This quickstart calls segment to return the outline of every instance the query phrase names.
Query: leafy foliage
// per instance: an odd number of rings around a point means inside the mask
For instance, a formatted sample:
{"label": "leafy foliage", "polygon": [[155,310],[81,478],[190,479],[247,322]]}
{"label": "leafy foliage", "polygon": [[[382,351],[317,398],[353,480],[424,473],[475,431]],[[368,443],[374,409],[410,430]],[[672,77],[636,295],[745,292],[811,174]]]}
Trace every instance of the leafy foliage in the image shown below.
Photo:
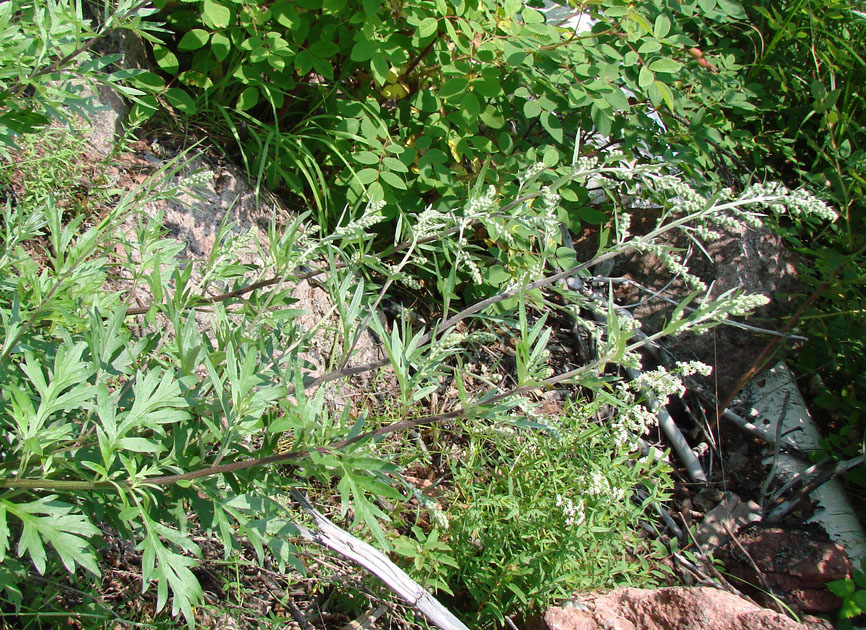
{"label": "leafy foliage", "polygon": [[[26,587],[32,574],[98,574],[98,527],[110,529],[138,546],[143,590],[155,589],[157,613],[169,605],[192,626],[203,595],[195,570],[203,551],[190,532],[198,528],[220,540],[228,556],[245,541],[280,564],[303,572],[287,490],[301,485],[331,502],[347,524],[408,559],[431,587],[468,595],[483,624],[548,601],[539,577],[561,580],[555,588],[602,578],[636,579],[651,569],[621,560],[638,545],[627,533],[650,501],[664,500],[664,469],[630,456],[629,433],[644,431],[651,412],[625,394],[612,367],[639,363],[633,322],[555,282],[628,251],[649,252],[696,291],[665,326],[647,339],[706,328],[758,305],[753,295],[702,299],[706,288],[659,238],[676,229],[707,240],[734,220],[757,224],[763,206],[827,220],[833,213],[810,194],[770,184],[705,191],[683,181],[714,165],[732,164],[731,114],[751,111],[732,56],[705,58],[691,32],[722,38],[744,13],[732,0],[594,4],[592,30],[579,34],[551,23],[538,10],[510,1],[376,3],[351,0],[307,0],[265,4],[196,0],[159,4],[167,37],[150,39],[157,72],[111,71],[116,58],[89,55],[94,43],[115,28],[156,33],[138,4],[122,4],[95,29],[66,2],[48,11],[34,3],[8,2],[0,71],[4,143],[78,107],[77,78],[117,84],[136,100],[137,123],[160,110],[234,142],[252,175],[315,209],[270,229],[266,240],[224,222],[207,261],[180,261],[181,248],[140,206],[198,184],[170,161],[135,191],[102,191],[111,209],[91,216],[68,204],[62,169],[37,169],[33,196],[6,199],[0,236],[0,372],[0,582],[8,603],[20,611],[38,600]],[[454,530],[407,522],[404,505],[416,492],[399,483],[400,462],[423,457],[398,439],[404,429],[435,425],[446,417],[470,438],[470,465],[452,463],[456,484],[447,516]],[[398,391],[393,418],[335,408],[321,384],[385,366],[394,372]],[[560,306],[588,328],[580,309],[605,316],[590,332],[598,356],[566,373],[553,374],[549,359],[550,321],[544,311]],[[514,347],[514,388],[467,389],[464,367],[471,346],[493,335]],[[583,384],[587,397],[565,417],[535,423],[532,390],[563,382]],[[316,275],[334,303],[335,321],[306,328],[288,285]],[[391,322],[379,319],[383,299],[398,285],[435,303],[423,327],[407,314]],[[614,228],[603,228],[597,256],[583,263],[563,243],[561,229],[616,216]],[[577,470],[624,500],[635,486],[651,496],[637,503],[607,502],[591,485],[584,503],[568,480]],[[322,327],[333,333],[329,373],[317,376],[305,356]],[[388,360],[346,370],[365,333],[376,335]],[[633,198],[658,208],[658,223],[644,235],[628,232]],[[447,413],[418,415],[448,383],[459,393]],[[123,293],[145,286],[152,299],[145,308],[131,311]],[[590,418],[605,405],[619,409],[608,430]],[[542,513],[558,527],[539,527]]]}
{"label": "leafy foliage", "polygon": [[[283,188],[316,204],[318,223],[327,231],[339,224],[341,208],[362,198],[385,199],[387,218],[410,217],[431,205],[440,211],[454,205],[477,181],[507,188],[521,164],[542,160],[549,166],[570,164],[577,135],[613,138],[628,152],[660,155],[693,168],[712,165],[713,146],[694,141],[708,134],[711,142],[726,142],[708,118],[704,129],[689,120],[748,106],[725,60],[719,60],[720,74],[711,74],[684,51],[697,44],[685,28],[701,21],[725,23],[743,14],[736,2],[645,3],[628,7],[610,1],[588,7],[595,22],[590,31],[578,33],[548,22],[542,13],[517,1],[446,2],[442,0],[390,5],[356,1],[279,2],[265,6],[202,0],[181,5],[167,3],[161,13],[176,36],[153,49],[156,62],[177,82],[159,94],[180,111],[205,124],[237,142],[249,171],[273,188]],[[574,225],[582,219],[598,220],[580,187],[565,186],[562,216]]]}
{"label": "leafy foliage", "polygon": [[0,5],[0,105],[0,145],[13,146],[15,136],[36,131],[53,120],[68,121],[73,114],[87,117],[92,108],[92,94],[87,89],[88,85],[105,84],[123,94],[133,97],[144,93],[125,84],[126,79],[144,72],[134,70],[106,71],[110,65],[120,60],[120,55],[95,56],[89,52],[96,43],[111,33],[122,30],[130,30],[148,38],[156,26],[142,19],[155,12],[134,0],[122,0],[114,4],[99,26],[84,18],[82,4],[62,1],[46,3],[23,0],[11,0]]}
{"label": "leafy foliage", "polygon": [[[653,562],[640,559],[648,555],[636,533],[645,505],[666,500],[666,484],[649,484],[650,479],[666,479],[665,466],[629,454],[630,446],[618,445],[613,431],[595,425],[590,418],[602,408],[600,401],[575,404],[557,418],[536,418],[537,430],[525,431],[478,427],[464,461],[452,463],[456,496],[448,513],[454,562],[450,570],[455,591],[466,598],[467,617],[504,624],[504,616],[515,610],[538,612],[554,601],[568,597],[576,590],[626,583],[652,584]],[[631,488],[645,484],[650,491],[650,497],[632,502]]]}
{"label": "leafy foliage", "polygon": [[866,572],[866,560],[861,560],[861,569],[852,571],[852,577],[842,580],[836,580],[829,583],[828,588],[835,594],[844,599],[839,614],[837,625],[840,629],[853,628],[851,618],[861,615],[866,609]]}
{"label": "leafy foliage", "polygon": [[[212,265],[194,282],[192,269],[171,257],[178,246],[163,238],[154,219],[142,224],[133,241],[113,229],[144,199],[175,194],[177,183],[172,171],[163,171],[146,188],[123,195],[102,221],[85,230],[80,223],[65,224],[55,204],[8,205],[3,264],[4,343],[2,355],[4,411],[2,433],[4,452],[4,549],[32,562],[38,572],[54,571],[45,548],[51,544],[66,570],[97,568],[93,539],[96,521],[139,543],[145,589],[155,584],[159,609],[172,597],[172,611],[192,620],[202,593],[193,572],[201,549],[189,536],[191,505],[198,525],[220,538],[229,551],[243,535],[263,554],[266,547],[285,564],[301,568],[290,537],[296,533],[280,497],[287,487],[316,480],[339,493],[342,511],[387,549],[389,516],[375,500],[402,501],[404,496],[392,484],[397,468],[362,429],[366,421],[328,409],[323,387],[308,395],[307,367],[301,355],[316,332],[296,324],[299,313],[283,285],[212,303],[211,335],[199,328],[195,309],[204,300],[191,283],[257,283],[263,276],[240,277],[237,265]],[[531,401],[520,395],[527,388],[558,380],[591,377],[606,364],[634,363],[640,342],[629,343],[632,329],[613,316],[599,342],[599,359],[568,374],[551,376],[545,358],[545,319],[530,325],[528,318],[501,306],[500,325],[515,331],[523,388],[510,392],[463,392],[455,417],[466,416],[469,428],[481,422],[511,423]],[[268,253],[272,266],[257,273],[289,274],[303,261],[330,259],[335,296],[360,291],[359,303],[371,309],[382,289],[381,281],[358,280],[386,263],[360,255],[374,240],[368,229],[383,218],[373,203],[353,222],[324,239],[301,216],[272,237]],[[774,189],[755,189],[734,200],[702,198],[694,191],[687,206],[669,192],[684,189],[678,179],[659,175],[660,166],[620,167],[615,155],[609,167],[581,161],[570,177],[579,180],[603,173],[621,178],[602,184],[612,189],[632,184],[668,209],[654,233],[633,237],[622,229],[601,256],[648,246],[663,232],[696,222],[714,222],[724,208],[754,220],[754,203],[803,205],[802,197]],[[465,339],[440,336],[469,314],[464,314],[433,335],[394,325],[390,334],[390,367],[408,382],[418,373],[458,378],[459,365],[444,360],[461,350]],[[149,287],[155,298],[142,320],[147,328],[133,331],[117,293],[104,291],[109,257],[117,242],[125,252],[147,251],[151,256],[113,261],[127,281]],[[672,320],[663,334],[702,327],[752,302],[726,298]],[[523,203],[520,213],[497,215],[498,195],[487,195],[488,219],[500,227],[533,225],[548,206]],[[352,355],[351,342],[370,322],[359,317],[363,307],[343,310],[356,319],[340,324],[346,356]],[[495,296],[495,303],[514,298],[521,311],[543,296],[536,290],[524,291],[522,284]],[[257,246],[251,238],[236,238],[225,225],[217,246],[235,254]],[[535,184],[524,184],[523,195],[531,199],[553,194],[541,181],[549,176],[535,169]],[[402,400],[402,418],[434,392],[426,385]],[[466,219],[427,214],[448,238]],[[555,466],[560,480],[567,462],[547,457],[539,447],[532,469]],[[20,565],[2,564],[3,584],[17,585]],[[516,581],[512,591],[524,605],[538,600]],[[22,247],[41,247],[46,264],[40,269]],[[618,483],[632,484],[649,472],[638,465]],[[395,241],[392,251],[412,252],[411,241]],[[490,619],[511,609],[513,602],[501,601]],[[264,467],[282,461],[294,463],[300,477],[290,468]],[[615,459],[609,472],[620,470],[625,460]],[[416,253],[411,265],[422,265],[426,257]],[[613,523],[619,516],[598,514],[597,518]],[[481,256],[467,258],[480,268]],[[553,242],[551,234],[535,243]]]}
{"label": "leafy foliage", "polygon": [[[842,219],[832,226],[820,227],[806,221],[782,222],[777,226],[804,259],[800,272],[807,282],[806,297],[811,299],[797,326],[810,339],[797,357],[800,371],[819,374],[825,386],[813,402],[830,413],[826,450],[835,456],[851,457],[862,451],[866,419],[862,394],[865,350],[861,333],[864,324],[862,278],[866,245],[862,238],[866,217],[864,198],[864,120],[866,102],[855,87],[866,80],[866,15],[861,4],[827,0],[796,0],[782,3],[757,2],[745,7],[754,30],[737,37],[750,65],[744,79],[754,95],[755,113],[734,119],[753,139],[739,153],[760,175],[806,184],[838,208]],[[862,467],[851,475],[864,483]]]}

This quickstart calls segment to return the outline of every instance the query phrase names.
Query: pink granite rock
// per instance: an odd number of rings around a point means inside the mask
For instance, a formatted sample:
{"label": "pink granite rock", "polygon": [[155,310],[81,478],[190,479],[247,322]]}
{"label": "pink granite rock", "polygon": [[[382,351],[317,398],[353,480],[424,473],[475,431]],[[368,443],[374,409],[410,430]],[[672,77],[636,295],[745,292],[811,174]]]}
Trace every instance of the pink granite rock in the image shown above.
{"label": "pink granite rock", "polygon": [[550,608],[544,615],[544,630],[804,630],[831,629],[832,625],[819,622],[808,624],[798,623],[778,613],[762,608],[747,600],[718,589],[699,587],[693,588],[672,587],[657,589],[620,588],[606,593],[583,595],[561,607]]}

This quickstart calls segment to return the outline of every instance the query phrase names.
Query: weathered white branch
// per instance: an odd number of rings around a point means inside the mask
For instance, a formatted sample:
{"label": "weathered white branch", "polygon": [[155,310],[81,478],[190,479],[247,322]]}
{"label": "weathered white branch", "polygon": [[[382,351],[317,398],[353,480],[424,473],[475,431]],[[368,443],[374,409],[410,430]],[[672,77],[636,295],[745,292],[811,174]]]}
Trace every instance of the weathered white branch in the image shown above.
{"label": "weathered white branch", "polygon": [[422,587],[382,553],[365,542],[336,526],[314,508],[301,493],[293,489],[291,494],[305,512],[312,518],[318,531],[314,531],[297,524],[303,538],[307,540],[329,548],[359,565],[378,577],[393,591],[427,617],[431,623],[442,630],[469,630],[466,626]]}

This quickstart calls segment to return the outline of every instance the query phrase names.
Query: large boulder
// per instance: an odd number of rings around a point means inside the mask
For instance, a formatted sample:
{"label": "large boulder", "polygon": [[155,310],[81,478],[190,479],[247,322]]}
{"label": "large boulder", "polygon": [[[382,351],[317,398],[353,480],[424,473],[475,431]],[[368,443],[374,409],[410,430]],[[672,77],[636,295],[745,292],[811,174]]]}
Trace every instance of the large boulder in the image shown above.
{"label": "large boulder", "polygon": [[721,590],[703,587],[671,587],[658,589],[619,588],[609,592],[583,595],[561,607],[550,608],[543,616],[543,630],[802,630],[830,629],[831,625],[818,622],[809,624],[799,623],[783,615],[760,607],[749,601]]}
{"label": "large boulder", "polygon": [[743,585],[756,585],[745,592],[757,599],[765,597],[759,587],[768,588],[805,612],[830,612],[838,609],[842,601],[825,587],[828,582],[849,577],[853,567],[844,548],[838,544],[828,541],[816,540],[816,536],[804,530],[753,527],[738,534],[735,542],[728,543],[717,556],[725,561],[726,571],[742,580]]}

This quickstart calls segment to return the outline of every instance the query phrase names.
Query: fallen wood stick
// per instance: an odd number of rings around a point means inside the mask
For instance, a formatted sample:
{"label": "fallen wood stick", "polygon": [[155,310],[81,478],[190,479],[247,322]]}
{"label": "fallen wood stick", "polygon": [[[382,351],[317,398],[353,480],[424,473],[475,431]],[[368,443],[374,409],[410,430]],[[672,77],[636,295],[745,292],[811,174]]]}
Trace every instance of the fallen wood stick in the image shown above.
{"label": "fallen wood stick", "polygon": [[464,624],[438,601],[381,552],[337,526],[316,510],[300,492],[293,488],[290,495],[313,520],[317,532],[296,523],[303,538],[309,541],[329,548],[359,565],[378,577],[393,591],[427,617],[432,624],[442,630],[469,630]]}
{"label": "fallen wood stick", "polygon": [[777,522],[793,510],[806,498],[821,485],[857,466],[864,464],[864,454],[851,459],[842,461],[827,469],[817,469],[811,479],[800,479],[802,486],[792,498],[776,506],[765,519],[768,522]]}
{"label": "fallen wood stick", "polygon": [[375,610],[366,612],[356,619],[344,625],[340,630],[368,630],[374,627],[375,622],[385,611],[385,606],[378,606]]}
{"label": "fallen wood stick", "polygon": [[808,460],[808,455],[801,450],[796,444],[787,439],[781,438],[777,440],[775,436],[765,429],[756,425],[738,414],[728,409],[722,413],[722,417],[737,425],[738,427],[764,441],[771,446],[781,448],[801,459]]}

